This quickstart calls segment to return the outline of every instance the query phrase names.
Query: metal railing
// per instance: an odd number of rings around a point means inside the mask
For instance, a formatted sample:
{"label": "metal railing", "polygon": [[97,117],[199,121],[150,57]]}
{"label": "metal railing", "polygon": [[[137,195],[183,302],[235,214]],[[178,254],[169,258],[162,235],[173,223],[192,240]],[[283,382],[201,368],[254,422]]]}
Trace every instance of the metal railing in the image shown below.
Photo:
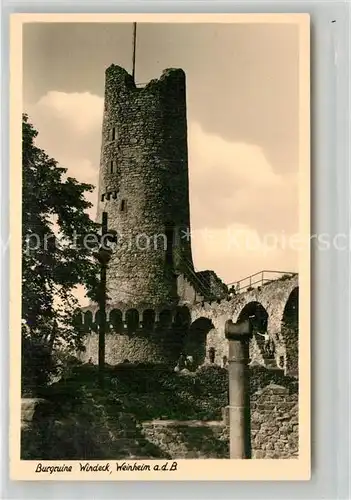
{"label": "metal railing", "polygon": [[286,278],[287,279],[298,274],[295,272],[277,271],[263,270],[235,282],[229,283],[227,285],[229,289],[234,289],[235,293],[241,293],[257,287],[265,285],[269,283],[277,280]]}

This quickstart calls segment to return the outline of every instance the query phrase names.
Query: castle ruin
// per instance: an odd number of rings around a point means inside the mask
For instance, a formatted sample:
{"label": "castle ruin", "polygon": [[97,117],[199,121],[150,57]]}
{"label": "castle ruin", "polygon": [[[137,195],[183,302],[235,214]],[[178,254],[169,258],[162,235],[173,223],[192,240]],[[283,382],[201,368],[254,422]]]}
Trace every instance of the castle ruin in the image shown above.
{"label": "castle ruin", "polygon": [[[108,212],[108,227],[118,233],[118,243],[112,254],[107,273],[108,302],[107,307],[106,363],[115,364],[125,361],[174,364],[182,351],[193,356],[197,365],[204,363],[209,349],[215,350],[215,362],[220,363],[228,348],[224,333],[224,324],[227,319],[239,320],[249,317],[254,321],[255,333],[250,350],[253,361],[268,367],[275,367],[295,376],[298,371],[298,279],[297,275],[272,282],[229,298],[227,287],[213,271],[196,272],[192,261],[189,197],[186,100],[186,78],[182,69],[166,69],[160,78],[140,88],[123,68],[111,64],[106,73],[97,220],[101,222],[102,212]],[[89,333],[83,360],[90,359],[97,364],[99,311],[95,304],[82,309],[82,320]],[[274,348],[270,354],[266,353],[263,337],[267,332]]]}
{"label": "castle ruin", "polygon": [[[297,458],[299,450],[298,395],[298,276],[290,272],[279,279],[263,280],[252,283],[232,295],[227,287],[213,271],[195,271],[192,258],[189,201],[185,73],[178,69],[167,69],[160,78],[140,88],[123,68],[113,65],[106,70],[106,77],[97,219],[101,224],[103,212],[108,214],[108,229],[116,231],[118,238],[107,271],[107,287],[105,356],[110,372],[107,400],[97,398],[99,412],[81,416],[81,404],[70,403],[72,384],[58,383],[59,405],[48,406],[41,400],[22,398],[22,425],[27,459],[37,453],[41,460],[45,448],[36,437],[42,432],[54,455],[61,459],[106,458],[107,453],[117,459],[190,458],[229,458],[228,375],[226,368],[220,366],[228,355],[228,342],[224,333],[225,322],[230,318],[235,322],[250,318],[254,330],[250,345],[250,397],[252,458]],[[94,303],[80,310],[78,318],[86,334],[85,351],[79,354],[81,362],[98,364],[100,311]],[[173,371],[181,353],[192,356],[195,369],[184,374]],[[89,387],[89,374],[95,378],[95,367],[84,365],[84,384]],[[68,397],[68,409],[58,411],[57,406],[63,406],[65,390]]]}

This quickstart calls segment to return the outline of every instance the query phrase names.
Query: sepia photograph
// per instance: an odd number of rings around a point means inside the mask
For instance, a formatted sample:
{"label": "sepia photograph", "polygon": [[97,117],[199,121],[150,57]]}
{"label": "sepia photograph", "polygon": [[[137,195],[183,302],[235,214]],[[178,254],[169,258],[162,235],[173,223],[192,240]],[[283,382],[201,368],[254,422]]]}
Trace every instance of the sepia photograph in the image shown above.
{"label": "sepia photograph", "polygon": [[[56,463],[55,473],[67,472],[73,463],[77,474],[104,470],[113,475],[119,471],[152,471],[152,463],[166,464],[164,471],[178,471],[183,459],[202,460],[268,460],[300,461],[302,441],[309,461],[309,214],[309,77],[308,44],[309,20],[302,15],[242,16],[217,23],[215,15],[202,22],[146,18],[90,20],[84,22],[55,14],[46,22],[34,17],[17,24],[19,90],[13,124],[21,120],[21,164],[12,164],[19,198],[20,290],[16,312],[19,326],[10,361],[21,386],[14,394],[20,463],[30,462],[35,479],[47,479]],[[301,426],[301,411],[307,412]]]}

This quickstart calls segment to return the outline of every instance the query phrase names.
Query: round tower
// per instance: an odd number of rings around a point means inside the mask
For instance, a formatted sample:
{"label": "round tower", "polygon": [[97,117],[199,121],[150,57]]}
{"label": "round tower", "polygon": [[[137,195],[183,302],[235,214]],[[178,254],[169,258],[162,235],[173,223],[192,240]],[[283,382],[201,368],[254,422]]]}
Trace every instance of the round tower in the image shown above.
{"label": "round tower", "polygon": [[152,81],[142,88],[137,87],[132,77],[121,67],[112,64],[106,71],[105,93],[99,185],[99,199],[97,219],[101,223],[102,211],[108,212],[108,228],[117,231],[119,240],[114,250],[107,272],[107,284],[109,303],[121,303],[137,307],[140,303],[152,306],[178,304],[177,275],[193,273],[190,236],[187,135],[185,73],[179,69],[169,69],[164,71],[160,79]]}

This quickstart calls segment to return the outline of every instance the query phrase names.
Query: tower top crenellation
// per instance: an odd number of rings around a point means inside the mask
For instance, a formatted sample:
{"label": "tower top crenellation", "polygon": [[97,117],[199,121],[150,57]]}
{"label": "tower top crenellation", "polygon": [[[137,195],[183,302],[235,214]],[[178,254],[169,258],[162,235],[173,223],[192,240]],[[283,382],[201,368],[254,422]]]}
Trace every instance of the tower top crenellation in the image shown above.
{"label": "tower top crenellation", "polygon": [[113,82],[117,85],[124,85],[127,89],[140,91],[140,92],[152,89],[153,90],[158,87],[162,87],[176,81],[178,82],[183,81],[185,86],[185,80],[186,76],[184,71],[179,68],[168,68],[164,70],[159,78],[155,78],[140,86],[134,80],[132,75],[126,70],[120,66],[112,64],[105,71],[106,86],[109,82]]}

